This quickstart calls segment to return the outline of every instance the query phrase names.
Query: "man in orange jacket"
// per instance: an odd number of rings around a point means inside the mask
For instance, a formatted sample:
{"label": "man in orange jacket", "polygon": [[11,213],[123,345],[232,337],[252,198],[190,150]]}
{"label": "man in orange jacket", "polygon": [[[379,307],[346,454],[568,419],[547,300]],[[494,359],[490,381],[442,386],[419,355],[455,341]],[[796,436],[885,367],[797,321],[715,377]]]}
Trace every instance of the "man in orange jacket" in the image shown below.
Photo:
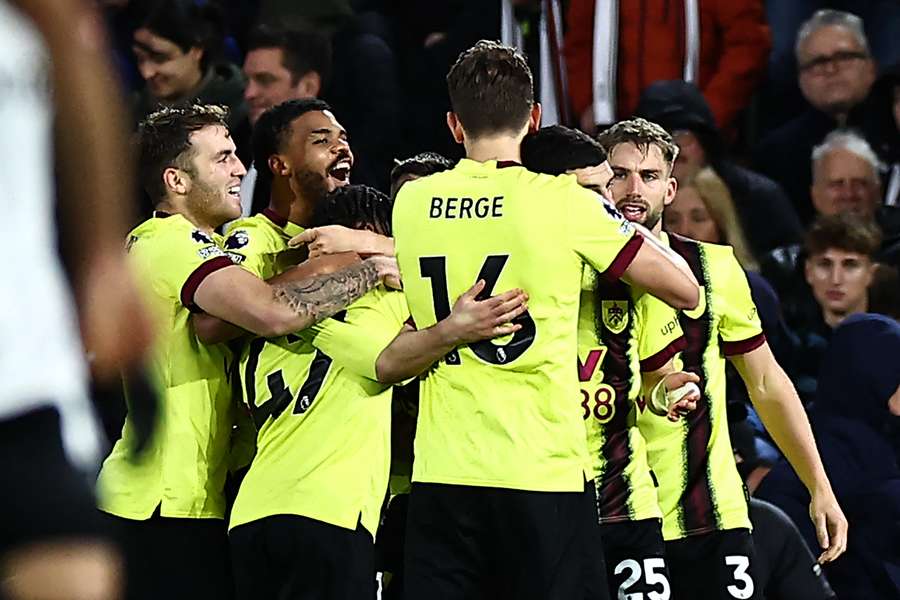
{"label": "man in orange jacket", "polygon": [[658,80],[686,79],[696,84],[707,99],[720,128],[726,129],[748,102],[763,74],[771,44],[769,29],[765,21],[762,0],[647,0],[623,2],[618,0],[572,0],[568,9],[564,51],[567,64],[569,90],[575,113],[579,118],[582,129],[592,132],[598,124],[604,125],[632,115],[644,87]]}

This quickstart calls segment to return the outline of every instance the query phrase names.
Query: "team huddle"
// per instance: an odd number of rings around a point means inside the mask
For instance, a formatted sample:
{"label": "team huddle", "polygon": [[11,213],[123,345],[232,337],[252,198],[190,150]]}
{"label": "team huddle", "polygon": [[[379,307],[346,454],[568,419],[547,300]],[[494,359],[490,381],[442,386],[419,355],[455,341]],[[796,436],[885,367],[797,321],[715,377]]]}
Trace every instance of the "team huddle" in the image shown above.
{"label": "team huddle", "polygon": [[[826,563],[845,551],[847,526],[823,469],[801,402],[767,345],[744,272],[730,248],[663,233],[661,215],[678,188],[671,172],[679,149],[664,128],[640,118],[616,123],[595,138],[561,126],[541,128],[530,69],[515,49],[483,40],[461,55],[446,77],[452,109],[446,123],[467,154],[456,164],[430,154],[399,163],[392,174],[392,198],[364,186],[350,185],[353,158],[347,134],[324,101],[294,99],[265,111],[253,128],[255,184],[271,190],[266,211],[241,219],[240,186],[246,170],[237,157],[221,108],[209,106],[162,110],[145,119],[139,134],[141,179],[158,210],[128,236],[128,251],[158,322],[152,370],[162,400],[154,438],[136,459],[130,418],[98,477],[99,507],[131,543],[129,585],[146,598],[175,597],[242,598],[375,598],[379,571],[385,598],[684,599],[759,599],[747,496],[736,466],[726,416],[726,361],[737,367],[759,415],[810,493],[810,511]],[[402,558],[389,561],[376,551],[389,537],[402,548]],[[386,527],[398,507],[400,528]],[[239,481],[232,503],[225,488]]]}

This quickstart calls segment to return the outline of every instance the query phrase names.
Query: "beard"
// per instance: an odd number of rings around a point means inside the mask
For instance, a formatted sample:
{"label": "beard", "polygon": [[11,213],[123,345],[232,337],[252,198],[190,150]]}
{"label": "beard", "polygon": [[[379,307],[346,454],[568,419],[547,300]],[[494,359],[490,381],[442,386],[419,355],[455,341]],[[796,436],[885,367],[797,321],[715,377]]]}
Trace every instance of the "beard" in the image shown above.
{"label": "beard", "polygon": [[214,228],[218,227],[228,221],[239,217],[241,213],[240,206],[235,207],[231,199],[225,191],[216,188],[199,179],[195,179],[192,202],[192,212],[204,220],[204,222]]}
{"label": "beard", "polygon": [[311,207],[319,204],[329,191],[325,177],[318,173],[306,170],[298,173],[291,180],[291,187],[294,193],[297,198],[303,198]]}

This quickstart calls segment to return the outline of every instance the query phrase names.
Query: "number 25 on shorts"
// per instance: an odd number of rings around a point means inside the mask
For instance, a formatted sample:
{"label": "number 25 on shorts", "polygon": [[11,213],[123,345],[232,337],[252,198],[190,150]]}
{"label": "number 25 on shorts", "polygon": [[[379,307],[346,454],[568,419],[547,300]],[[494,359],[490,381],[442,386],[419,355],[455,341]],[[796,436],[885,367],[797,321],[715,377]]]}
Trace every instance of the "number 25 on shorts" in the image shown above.
{"label": "number 25 on shorts", "polygon": [[[523,325],[506,344],[497,344],[490,340],[485,340],[467,345],[477,357],[488,363],[498,365],[511,363],[523,354],[534,342],[536,331],[535,322],[527,310],[511,322]],[[442,255],[432,257],[420,257],[419,261],[421,277],[430,279],[435,317],[438,322],[450,315],[451,310],[446,263],[448,258]],[[482,301],[490,297],[504,267],[509,259],[509,255],[490,255],[485,260],[473,284],[480,280],[485,280],[485,287],[475,299]],[[455,350],[446,355],[445,360],[448,365],[460,365],[459,352]]]}
{"label": "number 25 on shorts", "polygon": [[[617,576],[627,571],[628,575],[618,588],[617,600],[670,600],[671,594],[670,585],[665,573],[666,568],[664,559],[660,557],[644,558],[642,571],[641,563],[633,559],[626,559],[617,564],[613,573]],[[647,585],[641,587],[651,587],[660,586],[659,591],[653,591],[628,593],[629,589],[640,583],[643,577]]]}

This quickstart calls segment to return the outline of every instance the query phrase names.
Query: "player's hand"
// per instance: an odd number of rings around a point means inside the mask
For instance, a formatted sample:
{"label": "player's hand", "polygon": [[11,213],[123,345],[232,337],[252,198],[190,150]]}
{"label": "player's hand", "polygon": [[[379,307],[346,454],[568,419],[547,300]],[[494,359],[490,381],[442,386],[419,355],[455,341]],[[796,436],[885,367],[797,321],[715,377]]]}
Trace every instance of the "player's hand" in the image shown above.
{"label": "player's hand", "polygon": [[521,325],[510,322],[526,311],[528,296],[522,289],[514,289],[483,300],[475,299],[485,286],[485,280],[479,280],[475,285],[457,299],[449,316],[445,321],[444,326],[450,339],[457,345],[495,338],[511,334],[521,329]]}
{"label": "player's hand", "polygon": [[383,282],[386,287],[399,290],[403,288],[400,276],[399,267],[396,258],[384,256],[373,256],[364,261],[373,264],[376,268],[378,273],[379,279]]}
{"label": "player's hand", "polygon": [[[700,381],[699,376],[693,373],[683,371],[668,374],[665,378],[665,385],[667,393],[667,397],[672,394],[679,394],[683,392],[688,392],[679,399],[669,403],[667,417],[670,421],[675,422],[695,409],[701,397],[699,388],[695,386]],[[682,390],[687,386],[691,388]],[[694,384],[694,386],[688,386],[688,384]]]}
{"label": "player's hand", "polygon": [[88,356],[92,373],[99,382],[108,381],[117,376],[119,372],[140,365],[148,352],[153,336],[151,321],[146,307],[140,296],[132,274],[122,253],[116,249],[101,253],[85,268],[84,275],[76,284],[79,312],[79,321],[83,343]]}
{"label": "player's hand", "polygon": [[329,225],[315,228],[311,228],[292,238],[288,243],[290,247],[297,247],[306,243],[310,258],[347,252],[355,252],[363,255],[374,254],[376,250],[385,246],[387,238],[371,231],[351,229],[340,225]]}
{"label": "player's hand", "polygon": [[817,561],[821,564],[833,561],[845,552],[847,545],[848,523],[841,509],[833,492],[830,488],[811,494],[811,500],[809,508],[810,516],[813,522],[820,547],[824,550]]}

